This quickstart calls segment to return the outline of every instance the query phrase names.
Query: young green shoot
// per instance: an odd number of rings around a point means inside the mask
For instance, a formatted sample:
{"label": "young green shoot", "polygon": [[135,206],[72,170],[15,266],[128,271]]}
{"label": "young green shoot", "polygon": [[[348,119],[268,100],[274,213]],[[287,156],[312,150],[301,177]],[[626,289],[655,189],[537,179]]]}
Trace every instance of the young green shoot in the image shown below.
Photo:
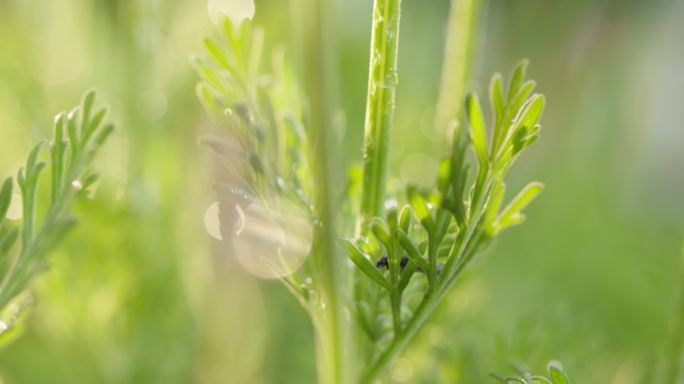
{"label": "young green shoot", "polygon": [[[49,157],[45,160],[40,159],[46,145],[40,141],[30,153],[24,167],[19,168],[16,180],[20,191],[22,218],[20,223],[14,222],[6,217],[12,196],[14,182],[11,177],[6,178],[0,189],[0,265],[1,269],[0,296],[0,310],[3,314],[0,334],[11,331],[21,311],[31,299],[29,295],[19,295],[26,290],[31,280],[49,266],[48,255],[76,222],[69,212],[74,199],[85,194],[89,187],[98,180],[98,176],[89,170],[94,157],[114,128],[112,124],[103,124],[107,109],[94,110],[95,92],[91,91],[84,98],[80,106],[67,113],[60,113],[55,117],[53,137],[49,145]],[[40,185],[41,176],[46,168],[50,168],[50,189],[48,207],[44,216],[38,217],[37,204],[43,200]]]}

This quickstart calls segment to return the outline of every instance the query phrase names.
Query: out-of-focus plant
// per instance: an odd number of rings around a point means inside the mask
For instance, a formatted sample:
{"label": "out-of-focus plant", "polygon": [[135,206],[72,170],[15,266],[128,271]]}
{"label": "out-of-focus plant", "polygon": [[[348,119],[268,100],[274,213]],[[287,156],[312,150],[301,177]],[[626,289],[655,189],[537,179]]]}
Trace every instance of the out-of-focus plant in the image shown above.
{"label": "out-of-focus plant", "polygon": [[[106,108],[95,110],[95,92],[91,91],[84,98],[80,106],[67,113],[60,113],[55,117],[53,137],[49,146],[49,157],[45,160],[40,160],[44,143],[40,141],[30,153],[24,167],[19,169],[16,180],[19,187],[21,199],[21,222],[14,221],[6,218],[13,196],[13,178],[7,177],[0,190],[0,264],[2,280],[0,284],[0,342],[7,341],[17,328],[17,321],[31,302],[31,296],[23,293],[27,288],[32,278],[45,270],[49,264],[48,255],[76,222],[70,214],[70,208],[74,199],[85,196],[90,186],[97,181],[98,175],[91,172],[90,167],[96,153],[114,129],[113,124],[103,124],[107,112]],[[40,175],[45,168],[50,168],[49,195],[43,192]]]}
{"label": "out-of-focus plant", "polygon": [[[263,220],[263,226],[258,233],[245,233],[252,240],[266,240],[260,244],[264,258],[283,244],[273,244],[268,241],[277,241],[270,237],[287,225],[301,223],[306,226],[314,216],[312,172],[309,145],[299,93],[292,71],[285,62],[281,52],[272,56],[273,73],[263,73],[262,66],[263,32],[244,21],[237,29],[228,18],[222,18],[222,38],[204,40],[210,57],[194,61],[203,81],[198,87],[199,98],[220,124],[228,128],[231,137],[205,136],[200,141],[220,154],[228,171],[225,179],[215,185],[222,197],[228,197],[238,223],[247,232],[254,228],[245,225],[250,219]],[[271,258],[251,264],[248,259],[246,267],[254,266],[253,272],[264,277],[280,277],[298,298],[306,299],[309,293],[299,275],[287,269],[292,261],[302,261],[309,249],[297,249],[311,240],[305,230],[300,239],[292,239],[290,252],[278,256],[286,259]],[[240,245],[247,247],[255,244],[248,242]],[[262,261],[270,263],[260,266]]]}
{"label": "out-of-focus plant", "polygon": [[520,375],[503,377],[496,375],[492,375],[493,377],[501,382],[508,384],[570,384],[571,382],[561,363],[557,361],[550,361],[547,366],[547,375],[535,375],[527,372]]}
{"label": "out-of-focus plant", "polygon": [[[215,186],[221,197],[222,216],[228,218],[221,225],[230,232],[230,242],[241,265],[250,272],[262,278],[279,278],[302,305],[311,317],[319,336],[320,348],[330,351],[318,353],[326,358],[319,359],[319,380],[329,382],[338,382],[352,373],[331,355],[343,349],[339,344],[343,338],[334,335],[342,326],[330,316],[330,309],[341,303],[331,296],[331,273],[345,270],[344,259],[332,256],[323,248],[331,242],[322,240],[329,228],[321,218],[322,203],[315,181],[314,147],[321,142],[312,131],[312,117],[308,111],[292,69],[287,64],[281,51],[263,60],[263,32],[245,21],[238,27],[225,17],[221,23],[221,38],[204,40],[209,57],[196,60],[196,66],[203,81],[198,87],[199,98],[217,122],[228,130],[229,137],[204,137],[201,141],[221,155],[228,173]],[[341,265],[333,268],[324,261],[328,257]],[[338,247],[334,239],[331,248]],[[270,62],[270,69],[263,63]]]}
{"label": "out-of-focus plant", "polygon": [[668,340],[664,349],[659,368],[655,373],[658,382],[669,383],[675,384],[684,381],[684,282],[684,269],[680,269],[678,276],[679,280],[679,285],[676,300],[673,308]]}
{"label": "out-of-focus plant", "polygon": [[[321,122],[321,116],[331,116],[325,86],[329,74],[324,57],[328,47],[321,41],[317,30],[306,30],[310,45],[321,50],[308,53],[307,62],[314,63],[305,96],[281,54],[273,54],[271,68],[263,69],[263,33],[246,22],[238,27],[223,19],[220,39],[206,39],[207,56],[195,61],[202,80],[197,93],[208,111],[228,131],[229,137],[204,139],[224,160],[228,173],[216,189],[229,198],[224,208],[233,220],[222,224],[234,230],[229,237],[237,257],[248,270],[262,276],[280,278],[311,316],[316,329],[319,378],[322,382],[372,382],[415,336],[472,261],[501,231],[524,220],[523,210],[543,188],[539,182],[530,183],[504,206],[505,176],[522,151],[536,140],[545,97],[534,93],[535,82],[525,80],[527,61],[516,66],[505,89],[501,74],[494,75],[490,83],[491,121],[488,128],[477,95],[467,95],[464,107],[468,129],[462,129],[451,119],[453,146],[439,165],[437,185],[427,190],[408,185],[405,196],[389,196],[386,192],[389,146],[398,78],[397,69],[400,9],[400,0],[376,0],[374,5],[364,149],[364,166],[360,210],[339,209],[352,206],[354,187],[339,201],[331,201],[331,180],[320,175],[330,172],[330,149],[332,121]],[[356,221],[356,227],[343,225],[340,242],[352,263],[341,264],[335,250],[337,240],[328,235],[335,222],[347,223]],[[343,322],[353,322],[357,343],[341,340],[334,327],[344,327]],[[343,371],[357,366],[342,362],[351,347],[361,352],[357,363],[364,363],[359,373]],[[353,293],[345,289],[344,272],[355,264]],[[402,209],[385,206],[394,201],[406,202]],[[347,315],[342,319],[337,318],[340,307]],[[353,295],[353,300],[346,304],[344,295]],[[331,208],[343,213],[330,216]]]}

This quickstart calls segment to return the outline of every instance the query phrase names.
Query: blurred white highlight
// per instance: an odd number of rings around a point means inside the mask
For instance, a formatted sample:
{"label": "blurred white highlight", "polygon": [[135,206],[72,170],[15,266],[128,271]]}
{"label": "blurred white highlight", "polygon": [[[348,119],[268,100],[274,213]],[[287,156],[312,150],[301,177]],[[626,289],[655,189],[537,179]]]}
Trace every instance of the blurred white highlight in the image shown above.
{"label": "blurred white highlight", "polygon": [[273,207],[267,207],[256,204],[251,204],[245,207],[236,207],[239,216],[233,229],[234,236],[234,250],[238,261],[248,272],[258,277],[266,279],[276,279],[290,275],[300,268],[310,253],[312,240],[313,228],[305,214],[291,203],[285,200],[281,200]]}
{"label": "blurred white highlight", "polygon": [[219,210],[219,203],[214,201],[207,209],[204,216],[204,224],[207,231],[212,237],[218,240],[222,240],[222,237],[220,229]]}
{"label": "blurred white highlight", "polygon": [[222,15],[226,16],[237,26],[245,19],[252,19],[255,11],[255,8],[253,0],[209,0],[208,7],[209,15],[215,23],[219,22]]}

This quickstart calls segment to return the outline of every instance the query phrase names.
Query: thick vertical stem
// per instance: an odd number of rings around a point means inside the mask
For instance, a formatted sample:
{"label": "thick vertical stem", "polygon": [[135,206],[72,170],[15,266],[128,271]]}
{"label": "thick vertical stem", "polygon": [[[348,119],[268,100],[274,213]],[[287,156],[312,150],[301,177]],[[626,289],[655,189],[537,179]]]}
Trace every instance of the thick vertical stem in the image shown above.
{"label": "thick vertical stem", "polygon": [[679,289],[677,301],[673,314],[669,342],[666,347],[665,366],[663,370],[664,379],[662,382],[668,384],[674,384],[682,382],[684,375],[684,283],[684,257],[682,260],[682,269],[679,275]]}
{"label": "thick vertical stem", "polygon": [[485,0],[451,0],[451,6],[448,22],[441,79],[440,90],[435,119],[435,129],[439,132],[446,132],[448,126],[453,123],[457,123],[466,87],[467,80],[469,76],[476,39],[474,38],[482,5]]}
{"label": "thick vertical stem", "polygon": [[337,235],[335,225],[335,206],[338,175],[335,165],[335,146],[333,142],[333,117],[336,106],[336,80],[334,52],[335,42],[333,19],[334,0],[304,0],[300,9],[303,23],[301,31],[303,60],[302,66],[309,102],[309,114],[313,151],[313,163],[316,195],[315,202],[318,221],[314,235],[313,261],[312,276],[316,291],[311,310],[315,331],[317,359],[318,382],[325,384],[352,383],[355,377],[354,365],[351,357],[352,343],[349,309],[350,271],[337,251]]}
{"label": "thick vertical stem", "polygon": [[361,224],[366,223],[373,217],[382,214],[385,193],[388,163],[389,140],[395,106],[396,89],[398,81],[397,68],[401,0],[375,0],[373,8],[368,89],[365,123],[363,193],[361,205]]}

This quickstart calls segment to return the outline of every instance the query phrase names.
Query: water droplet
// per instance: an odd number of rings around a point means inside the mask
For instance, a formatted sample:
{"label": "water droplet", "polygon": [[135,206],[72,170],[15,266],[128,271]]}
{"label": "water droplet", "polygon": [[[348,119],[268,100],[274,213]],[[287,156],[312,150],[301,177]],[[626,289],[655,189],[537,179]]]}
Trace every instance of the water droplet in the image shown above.
{"label": "water droplet", "polygon": [[383,88],[390,89],[396,88],[398,84],[398,76],[396,72],[391,72],[386,75],[384,80],[381,85]]}
{"label": "water droplet", "polygon": [[377,8],[374,8],[373,17],[373,23],[379,23],[383,22],[384,18],[378,6]]}
{"label": "water droplet", "polygon": [[78,191],[82,190],[83,186],[81,182],[78,180],[73,180],[71,184],[73,188],[77,191]]}
{"label": "water droplet", "polygon": [[[377,49],[373,51],[373,62],[376,63],[380,62],[380,61],[382,58],[382,54],[379,49]],[[379,69],[379,66],[376,65],[377,69]]]}
{"label": "water droplet", "polygon": [[392,41],[393,40],[395,36],[395,32],[393,30],[389,29],[387,32],[387,39],[388,41]]}

